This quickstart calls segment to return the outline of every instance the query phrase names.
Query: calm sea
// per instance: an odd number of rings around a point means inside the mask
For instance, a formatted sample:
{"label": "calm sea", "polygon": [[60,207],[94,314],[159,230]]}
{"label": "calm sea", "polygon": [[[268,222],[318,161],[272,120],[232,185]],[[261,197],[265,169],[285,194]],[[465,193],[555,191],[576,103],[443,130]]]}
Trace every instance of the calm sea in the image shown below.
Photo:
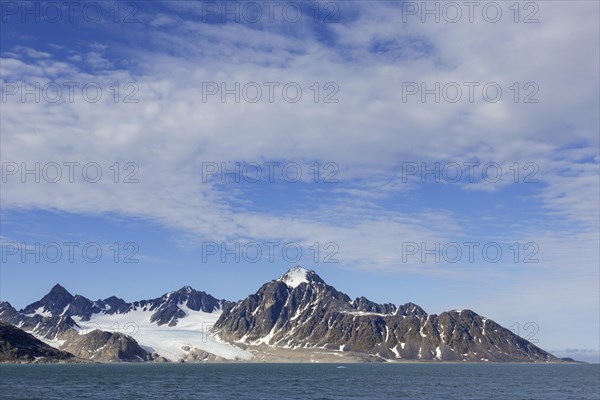
{"label": "calm sea", "polygon": [[156,399],[354,399],[509,399],[572,400],[600,399],[600,365],[561,365],[441,364],[263,364],[106,364],[98,365],[0,365],[0,398],[5,399]]}

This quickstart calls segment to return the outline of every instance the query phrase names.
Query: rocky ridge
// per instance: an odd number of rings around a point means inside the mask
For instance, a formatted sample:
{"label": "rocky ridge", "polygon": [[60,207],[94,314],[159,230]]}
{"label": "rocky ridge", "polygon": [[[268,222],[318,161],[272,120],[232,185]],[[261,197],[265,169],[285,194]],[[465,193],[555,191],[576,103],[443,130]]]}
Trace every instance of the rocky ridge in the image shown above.
{"label": "rocky ridge", "polygon": [[[129,302],[114,296],[101,300],[92,301],[80,295],[72,295],[60,285],[55,285],[46,296],[18,311],[7,302],[0,302],[0,320],[24,330],[52,345],[82,358],[101,362],[124,361],[132,362],[167,361],[195,362],[249,359],[274,361],[283,353],[286,360],[311,360],[315,354],[330,358],[342,357],[358,361],[448,361],[493,362],[558,362],[562,361],[493,321],[470,310],[456,310],[431,315],[413,302],[400,305],[375,303],[364,297],[353,298],[329,285],[314,271],[296,266],[279,278],[265,284],[255,293],[238,302],[223,301],[187,286],[154,299]],[[143,334],[156,330],[157,335],[140,335],[133,337],[125,333],[86,329],[87,321],[102,321],[108,326],[146,317]],[[146,342],[151,339],[160,348],[158,352]],[[179,335],[175,344],[171,332]]]}

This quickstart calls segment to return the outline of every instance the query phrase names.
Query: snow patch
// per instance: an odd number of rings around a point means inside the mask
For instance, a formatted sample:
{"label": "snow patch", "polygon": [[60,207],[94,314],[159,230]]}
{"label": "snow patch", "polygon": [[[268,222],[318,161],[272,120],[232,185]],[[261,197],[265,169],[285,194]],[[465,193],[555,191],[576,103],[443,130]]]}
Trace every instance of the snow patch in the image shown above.
{"label": "snow patch", "polygon": [[391,313],[389,314],[380,313],[363,311],[342,311],[343,314],[351,315],[356,316],[370,316],[368,315],[375,316],[381,316],[383,317],[387,316],[391,316],[395,315]]}
{"label": "snow patch", "polygon": [[303,283],[309,283],[308,276],[307,276],[309,271],[307,269],[297,266],[290,270],[279,279],[286,284],[291,288],[295,288]]}
{"label": "snow patch", "polygon": [[39,315],[43,317],[51,317],[52,315],[52,313],[44,308],[44,306],[40,306],[31,314],[25,314],[30,317],[37,315]]}

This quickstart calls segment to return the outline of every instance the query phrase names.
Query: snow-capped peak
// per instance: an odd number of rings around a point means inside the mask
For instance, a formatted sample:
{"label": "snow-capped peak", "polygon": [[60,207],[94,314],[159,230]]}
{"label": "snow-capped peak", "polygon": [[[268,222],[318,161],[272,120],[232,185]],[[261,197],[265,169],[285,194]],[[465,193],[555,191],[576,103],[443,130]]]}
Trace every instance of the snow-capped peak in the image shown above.
{"label": "snow-capped peak", "polygon": [[279,280],[287,284],[289,287],[294,288],[298,286],[303,283],[310,283],[309,275],[314,274],[314,272],[299,266],[295,266],[284,274]]}

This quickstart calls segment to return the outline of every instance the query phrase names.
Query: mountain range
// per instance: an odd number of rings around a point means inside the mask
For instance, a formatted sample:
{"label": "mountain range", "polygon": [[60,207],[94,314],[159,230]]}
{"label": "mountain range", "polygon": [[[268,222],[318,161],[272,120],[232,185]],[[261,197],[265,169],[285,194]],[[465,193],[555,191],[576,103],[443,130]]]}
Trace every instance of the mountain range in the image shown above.
{"label": "mountain range", "polygon": [[6,301],[0,302],[0,321],[4,322],[1,329],[16,329],[24,333],[0,337],[0,361],[6,362],[39,360],[39,355],[25,356],[1,349],[21,348],[32,339],[44,342],[44,360],[107,362],[158,362],[247,361],[340,362],[362,361],[375,362],[396,361],[505,362],[559,362],[563,361],[493,321],[470,310],[456,310],[431,315],[416,304],[408,303],[401,305],[375,303],[364,297],[353,299],[324,282],[314,271],[295,266],[279,278],[265,284],[255,293],[238,302],[223,300],[187,286],[154,299],[129,302],[114,296],[101,300],[92,301],[80,295],[73,295],[57,283],[42,299],[18,311]]}

